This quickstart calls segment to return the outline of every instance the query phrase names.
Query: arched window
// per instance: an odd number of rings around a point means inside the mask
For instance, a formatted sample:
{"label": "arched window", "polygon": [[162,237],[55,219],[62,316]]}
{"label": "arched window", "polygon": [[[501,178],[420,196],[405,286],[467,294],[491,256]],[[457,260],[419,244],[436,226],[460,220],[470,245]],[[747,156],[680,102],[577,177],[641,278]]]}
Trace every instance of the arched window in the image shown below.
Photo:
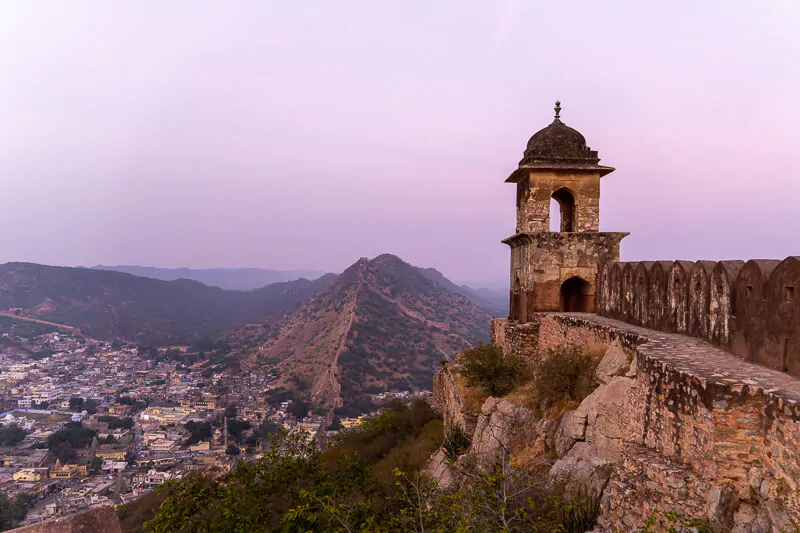
{"label": "arched window", "polygon": [[574,232],[574,221],[575,199],[571,192],[566,188],[560,188],[553,193],[551,197],[550,219],[551,221],[550,225],[551,231],[570,232]]}
{"label": "arched window", "polygon": [[560,298],[560,307],[563,312],[590,312],[590,297],[589,292],[590,286],[588,282],[579,277],[575,276],[568,279],[561,285]]}

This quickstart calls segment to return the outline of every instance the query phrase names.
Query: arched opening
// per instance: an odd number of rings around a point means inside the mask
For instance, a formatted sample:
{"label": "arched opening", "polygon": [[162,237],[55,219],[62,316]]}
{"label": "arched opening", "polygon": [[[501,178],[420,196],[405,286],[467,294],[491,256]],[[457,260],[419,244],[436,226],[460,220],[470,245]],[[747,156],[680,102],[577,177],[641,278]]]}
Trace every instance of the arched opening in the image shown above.
{"label": "arched opening", "polygon": [[524,290],[523,292],[520,277],[517,275],[514,280],[514,284],[511,289],[511,296],[510,313],[509,315],[511,319],[523,322],[527,320],[526,311],[526,304]]}
{"label": "arched opening", "polygon": [[515,279],[510,291],[511,298],[510,299],[509,314],[509,318],[513,320],[519,320],[520,296],[520,292],[519,290],[520,286],[519,279],[518,275]]}
{"label": "arched opening", "polygon": [[574,221],[575,199],[571,192],[566,188],[560,188],[553,193],[551,197],[550,216],[550,227],[551,231],[560,232],[574,232]]}
{"label": "arched opening", "polygon": [[575,276],[568,279],[561,285],[560,298],[560,307],[563,312],[590,312],[590,296],[589,292],[590,286],[588,282],[579,277]]}

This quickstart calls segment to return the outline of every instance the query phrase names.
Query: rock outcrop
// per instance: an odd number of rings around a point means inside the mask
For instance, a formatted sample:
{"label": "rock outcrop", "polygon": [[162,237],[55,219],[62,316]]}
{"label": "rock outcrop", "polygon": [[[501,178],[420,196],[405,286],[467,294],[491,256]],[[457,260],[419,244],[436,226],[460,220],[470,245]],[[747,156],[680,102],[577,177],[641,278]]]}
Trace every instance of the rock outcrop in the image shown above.
{"label": "rock outcrop", "polygon": [[576,410],[567,412],[561,417],[554,441],[554,447],[559,458],[553,466],[550,473],[551,481],[565,486],[569,492],[573,493],[585,488],[596,495],[602,493],[613,471],[615,464],[621,460],[621,438],[623,432],[625,405],[629,391],[635,384],[634,379],[625,376],[631,374],[632,353],[621,346],[618,341],[608,347],[596,370],[596,378],[601,385],[581,403]]}
{"label": "rock outcrop", "polygon": [[[596,370],[596,379],[601,385],[574,410],[553,418],[540,418],[533,410],[513,403],[507,399],[490,397],[483,404],[472,434],[471,446],[465,455],[480,467],[487,467],[504,454],[518,466],[531,467],[530,463],[520,465],[520,459],[527,463],[532,460],[540,465],[551,459],[550,451],[555,451],[558,459],[552,466],[549,477],[552,483],[562,485],[573,492],[587,487],[597,494],[601,493],[609,479],[615,465],[620,459],[621,440],[625,397],[635,381],[630,377],[633,354],[616,342],[607,348]],[[450,368],[437,373],[434,383],[434,402],[441,408],[446,424],[464,424],[464,404],[455,375],[458,369]],[[433,457],[428,471],[443,485],[452,483],[452,470],[439,455]]]}
{"label": "rock outcrop", "polygon": [[[506,399],[491,398],[483,404],[472,438],[472,448],[462,457],[489,458],[506,448],[512,455],[523,450],[545,462],[550,461],[549,480],[570,490],[587,489],[602,494],[596,532],[637,531],[654,520],[680,531],[690,531],[700,521],[716,532],[749,533],[794,532],[800,520],[800,379],[743,361],[697,338],[649,330],[595,315],[546,313],[527,325],[496,319],[492,326],[493,342],[529,360],[553,347],[566,345],[607,346],[595,373],[599,387],[576,407],[553,420],[537,419],[531,411]],[[453,379],[437,379],[439,387],[457,383]],[[463,408],[463,403],[449,401],[448,409]],[[445,413],[454,421],[458,415]]]}
{"label": "rock outcrop", "polygon": [[467,424],[465,420],[464,400],[457,383],[457,369],[452,366],[445,367],[434,375],[433,383],[432,406],[443,415],[444,428],[452,428],[458,426],[467,431]]}

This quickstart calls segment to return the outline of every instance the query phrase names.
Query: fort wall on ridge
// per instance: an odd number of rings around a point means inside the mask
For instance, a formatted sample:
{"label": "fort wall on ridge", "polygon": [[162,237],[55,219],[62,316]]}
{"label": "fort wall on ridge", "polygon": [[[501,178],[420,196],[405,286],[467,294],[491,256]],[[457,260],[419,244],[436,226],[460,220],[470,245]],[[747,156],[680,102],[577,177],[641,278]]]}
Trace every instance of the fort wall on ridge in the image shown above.
{"label": "fort wall on ridge", "polygon": [[600,265],[597,278],[597,314],[662,332],[685,334],[703,339],[744,359],[778,371],[800,376],[800,257],[793,256],[782,260],[763,260],[737,261],[611,262]]}

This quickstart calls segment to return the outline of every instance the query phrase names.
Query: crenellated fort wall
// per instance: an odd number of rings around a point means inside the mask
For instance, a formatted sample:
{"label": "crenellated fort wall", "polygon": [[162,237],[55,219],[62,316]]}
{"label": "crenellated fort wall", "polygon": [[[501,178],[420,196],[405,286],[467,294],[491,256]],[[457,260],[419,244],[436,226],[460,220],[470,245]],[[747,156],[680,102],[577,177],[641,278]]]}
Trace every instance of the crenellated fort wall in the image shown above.
{"label": "crenellated fort wall", "polygon": [[[529,325],[496,318],[492,325],[492,342],[527,358],[541,356],[547,349],[565,344],[610,346],[614,342],[634,354],[636,372],[624,398],[620,398],[622,411],[615,415],[624,421],[616,467],[604,488],[600,521],[600,531],[632,531],[642,527],[647,518],[674,511],[704,521],[715,512],[714,499],[727,490],[731,497],[728,509],[730,524],[743,525],[741,531],[760,520],[773,524],[771,531],[784,531],[776,525],[779,521],[800,518],[800,380],[784,372],[745,360],[701,338],[649,329],[593,314],[539,313]],[[643,299],[634,297],[636,283],[630,283],[616,293],[633,316]],[[643,273],[648,266],[624,264],[619,279],[625,279],[625,271]],[[702,300],[688,298],[673,308],[685,308],[689,328],[692,303]],[[640,305],[639,316],[648,316],[654,308]],[[520,329],[531,334],[519,340]],[[527,343],[522,352],[517,352],[521,342]],[[691,268],[685,278],[691,280]]]}
{"label": "crenellated fort wall", "polygon": [[800,377],[800,256],[779,260],[726,261],[622,262],[605,263],[599,268],[597,283],[597,314],[662,332],[679,333],[701,338],[742,358],[776,370]]}
{"label": "crenellated fort wall", "polygon": [[[517,186],[517,233],[504,241],[511,249],[509,319],[493,320],[492,342],[529,360],[546,356],[548,348],[566,344],[606,346],[599,368],[608,364],[620,371],[597,379],[602,384],[573,412],[564,413],[551,446],[559,458],[549,474],[558,479],[563,471],[586,477],[587,486],[603,490],[602,531],[636,531],[653,514],[674,512],[709,521],[714,531],[737,533],[792,531],[800,522],[800,295],[800,256],[779,260],[618,262],[621,242],[627,233],[599,233],[599,180],[615,169],[599,165],[599,154],[588,147],[584,135],[560,121],[561,103],[556,101],[554,122],[530,137],[522,160],[506,181]],[[560,231],[550,231],[549,209],[556,200],[560,215]],[[615,466],[613,475],[600,479],[601,464]]]}

